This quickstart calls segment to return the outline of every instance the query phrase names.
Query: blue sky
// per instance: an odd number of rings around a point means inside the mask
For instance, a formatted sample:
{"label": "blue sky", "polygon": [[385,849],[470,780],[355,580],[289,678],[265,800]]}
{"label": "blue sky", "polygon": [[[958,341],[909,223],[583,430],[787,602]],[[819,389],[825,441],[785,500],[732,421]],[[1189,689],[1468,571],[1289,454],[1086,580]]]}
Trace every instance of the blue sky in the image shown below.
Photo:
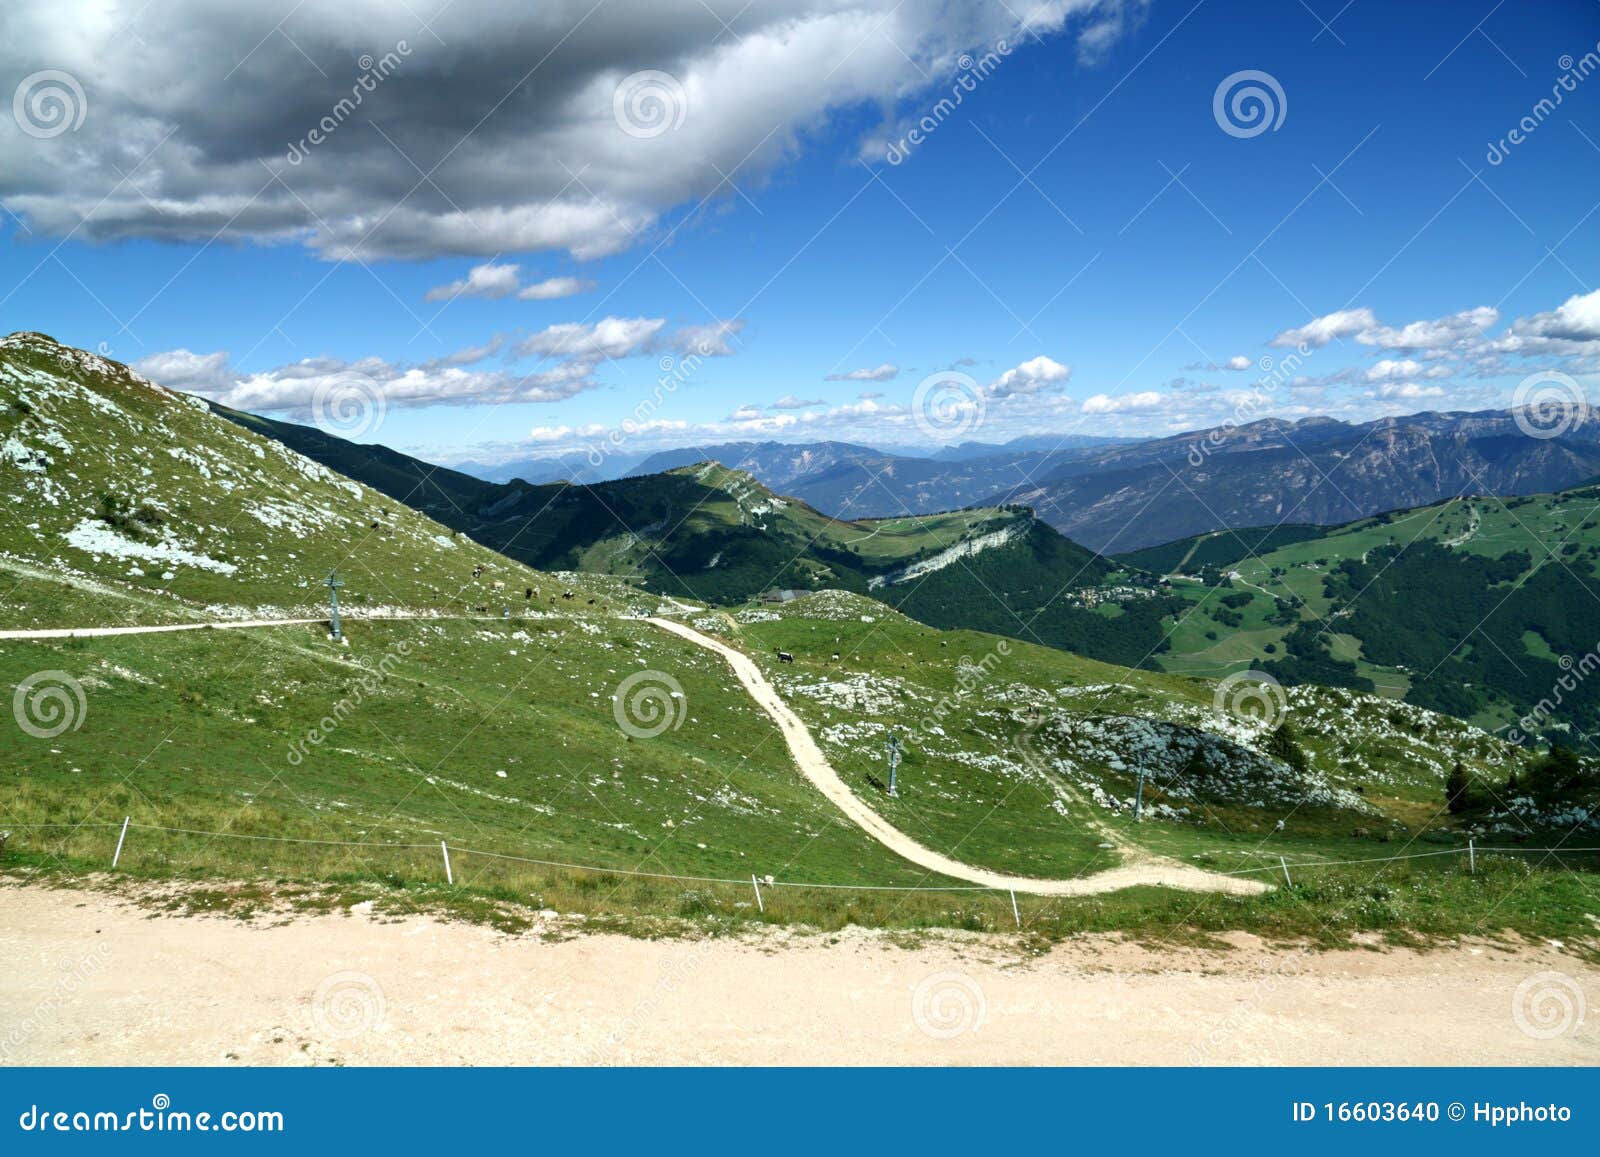
{"label": "blue sky", "polygon": [[[149,14],[76,21],[59,3],[0,15],[0,79],[19,88],[46,69],[76,81],[82,127],[28,132],[0,117],[1,196],[0,327],[38,330],[134,364],[164,383],[445,460],[495,461],[591,446],[617,430],[634,449],[743,438],[841,438],[899,445],[1041,432],[1160,433],[1265,413],[1346,416],[1508,405],[1531,374],[1557,390],[1589,392],[1600,367],[1600,75],[1600,6],[1589,0],[1537,4],[1338,2],[1001,5],[950,26],[939,6],[765,4],[685,7],[670,35],[636,36],[581,3],[538,28],[513,28],[462,0],[364,31],[336,6],[267,4],[215,25],[216,45],[175,42]],[[284,161],[296,122],[263,122],[276,87],[330,101],[403,38],[390,74],[298,164]],[[1244,69],[1267,74],[1282,92],[1281,124],[1253,136],[1225,131],[1213,113],[1219,83]],[[667,124],[628,133],[613,98],[620,83],[646,70],[662,73]],[[896,164],[882,150],[924,116],[933,128]],[[531,301],[514,290],[559,277],[578,293]],[[538,61],[551,86],[535,108],[525,70]],[[1249,403],[1273,365],[1292,353],[1297,365]],[[354,391],[357,416],[328,414],[338,390]],[[476,266],[487,295],[449,291]],[[131,64],[104,64],[109,42],[133,45]],[[529,38],[501,81],[507,39]],[[405,222],[365,245],[366,222]],[[966,74],[959,108],[934,110]],[[827,380],[885,366],[872,380]]]}

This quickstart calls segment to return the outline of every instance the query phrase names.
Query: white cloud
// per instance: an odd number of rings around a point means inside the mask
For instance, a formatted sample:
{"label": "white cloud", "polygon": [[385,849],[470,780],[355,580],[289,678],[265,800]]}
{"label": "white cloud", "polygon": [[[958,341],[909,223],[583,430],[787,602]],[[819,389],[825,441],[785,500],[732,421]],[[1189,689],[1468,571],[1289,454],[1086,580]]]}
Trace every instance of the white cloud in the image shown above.
{"label": "white cloud", "polygon": [[516,291],[519,283],[519,266],[515,264],[497,264],[491,262],[472,267],[465,278],[429,289],[423,299],[427,301],[447,301],[459,298],[475,298],[491,300],[504,298]]}
{"label": "white cloud", "polygon": [[[1085,54],[1102,54],[1143,6],[1130,0],[1035,0],[1025,5],[941,3],[930,0],[763,0],[735,14],[692,0],[541,0],[535,17],[500,0],[423,0],[395,5],[368,0],[306,0],[262,20],[258,7],[225,0],[165,0],[161,4],[110,5],[94,0],[10,0],[0,8],[0,77],[22,78],[47,65],[72,74],[89,94],[90,113],[70,141],[34,139],[0,116],[0,198],[36,232],[96,240],[134,238],[305,243],[327,258],[475,256],[565,249],[581,260],[618,252],[641,240],[670,208],[728,192],[723,174],[737,172],[746,188],[792,157],[836,115],[855,116],[862,107],[909,109],[957,71],[958,54],[1008,37],[1024,52],[1071,24]],[[670,73],[683,97],[670,130],[648,138],[619,128],[613,100],[622,79],[645,69]],[[360,71],[369,52],[377,68]]]}
{"label": "white cloud", "polygon": [[1437,385],[1427,386],[1413,382],[1384,384],[1375,392],[1378,398],[1386,400],[1411,400],[1441,398],[1445,396],[1445,391]]}
{"label": "white cloud", "polygon": [[1356,335],[1358,342],[1398,351],[1445,350],[1463,341],[1474,338],[1499,320],[1499,312],[1493,308],[1485,306],[1463,311],[1443,318],[1411,322],[1397,329],[1384,326],[1374,326]]}
{"label": "white cloud", "polygon": [[773,402],[769,408],[775,410],[800,410],[825,405],[823,400],[809,400],[801,399],[790,393]]}
{"label": "white cloud", "polygon": [[1047,385],[1068,381],[1072,372],[1071,367],[1055,361],[1048,356],[1040,355],[1007,370],[988,386],[989,392],[995,396],[1037,393]]}
{"label": "white cloud", "polygon": [[900,372],[900,367],[891,363],[883,363],[875,367],[854,369],[846,373],[826,375],[825,381],[857,381],[882,382],[893,380]]}
{"label": "white cloud", "polygon": [[1228,359],[1224,367],[1231,371],[1240,372],[1250,370],[1254,364],[1250,358],[1242,355],[1238,355]]}
{"label": "white cloud", "polygon": [[519,300],[551,300],[594,291],[596,282],[572,277],[554,277],[530,284],[518,290],[516,295]]}
{"label": "white cloud", "polygon": [[744,330],[745,323],[741,318],[682,327],[673,336],[673,346],[679,353],[721,357],[731,356],[733,352],[729,339],[736,337]]}
{"label": "white cloud", "polygon": [[132,369],[150,380],[175,390],[204,393],[225,388],[232,380],[229,352],[222,351],[198,355],[185,347],[148,356],[132,364]]}
{"label": "white cloud", "polygon": [[1105,394],[1094,395],[1084,401],[1082,409],[1085,414],[1108,414],[1154,410],[1163,403],[1163,395],[1155,391],[1147,391],[1115,397]]}
{"label": "white cloud", "polygon": [[553,325],[518,342],[517,351],[519,356],[569,357],[585,359],[616,359],[647,351],[665,325],[665,318],[621,318],[609,316],[595,323],[562,323]]}
{"label": "white cloud", "polygon": [[1497,351],[1523,354],[1582,354],[1595,352],[1594,343],[1600,343],[1600,289],[1586,294],[1572,296],[1556,309],[1512,321],[1507,337],[1494,344]]}
{"label": "white cloud", "polygon": [[1302,326],[1283,331],[1272,340],[1271,344],[1276,347],[1296,347],[1303,345],[1313,348],[1320,348],[1335,340],[1375,328],[1378,322],[1371,309],[1364,307],[1358,309],[1337,311],[1314,319]]}

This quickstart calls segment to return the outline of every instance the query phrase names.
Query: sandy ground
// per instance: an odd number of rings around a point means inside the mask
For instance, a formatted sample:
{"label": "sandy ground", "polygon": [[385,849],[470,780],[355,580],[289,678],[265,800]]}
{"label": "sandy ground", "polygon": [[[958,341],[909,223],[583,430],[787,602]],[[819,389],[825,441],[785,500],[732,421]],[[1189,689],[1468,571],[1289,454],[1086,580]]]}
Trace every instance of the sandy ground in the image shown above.
{"label": "sandy ground", "polygon": [[609,935],[507,936],[481,927],[414,918],[382,923],[359,912],[252,925],[224,918],[157,916],[100,892],[0,886],[0,1063],[13,1064],[1472,1064],[1600,1064],[1600,1025],[1577,1018],[1571,997],[1600,1003],[1600,973],[1551,945],[1507,949],[1480,942],[1422,954],[1405,951],[1294,952],[1236,936],[1232,951],[1147,951],[1112,937],[1084,938],[1027,959],[1009,937],[956,936],[905,949],[876,933],[797,937],[777,933],[743,941],[645,941]]}
{"label": "sandy ground", "polygon": [[808,730],[747,655],[681,623],[662,618],[650,618],[650,623],[723,656],[753,700],[776,722],[798,766],[807,779],[858,826],[895,853],[920,866],[949,877],[995,888],[1040,895],[1077,896],[1102,893],[1138,885],[1160,885],[1192,891],[1255,894],[1271,888],[1260,880],[1210,872],[1180,862],[1124,848],[1135,860],[1110,870],[1071,879],[1041,879],[1009,875],[964,864],[923,845],[897,829],[852,792],[825,757]]}

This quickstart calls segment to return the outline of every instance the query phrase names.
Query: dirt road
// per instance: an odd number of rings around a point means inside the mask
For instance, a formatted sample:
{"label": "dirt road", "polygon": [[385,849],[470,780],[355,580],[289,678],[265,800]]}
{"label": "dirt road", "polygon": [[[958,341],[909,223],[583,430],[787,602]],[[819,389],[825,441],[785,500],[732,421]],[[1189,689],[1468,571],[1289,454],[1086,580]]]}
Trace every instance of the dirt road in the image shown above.
{"label": "dirt road", "polygon": [[1172,860],[1143,855],[1138,861],[1088,876],[1059,880],[1014,876],[973,867],[928,848],[891,825],[850,790],[820,750],[804,723],[795,715],[752,660],[743,653],[681,623],[663,618],[650,618],[650,623],[723,656],[754,701],[776,722],[798,766],[807,779],[858,826],[901,857],[939,874],[989,887],[1039,895],[1074,896],[1097,894],[1138,885],[1166,886],[1190,891],[1253,894],[1268,890],[1268,885],[1253,879],[1220,875]]}
{"label": "dirt road", "polygon": [[[1549,946],[1509,951],[1479,943],[1420,955],[1405,950],[1298,954],[1237,937],[1233,951],[1146,951],[1109,936],[1087,937],[1025,960],[1005,937],[952,936],[908,950],[873,932],[795,939],[780,932],[742,941],[650,941],[595,934],[559,942],[415,917],[381,923],[359,913],[300,918],[272,927],[219,918],[157,917],[100,893],[6,886],[0,888],[0,1064],[1378,1064],[1592,1064],[1600,1062],[1600,973]],[[1538,994],[1587,993],[1591,1015],[1583,1022],[1540,1020]],[[1538,1031],[1561,1030],[1543,1040],[1520,1029],[1519,1017]]]}

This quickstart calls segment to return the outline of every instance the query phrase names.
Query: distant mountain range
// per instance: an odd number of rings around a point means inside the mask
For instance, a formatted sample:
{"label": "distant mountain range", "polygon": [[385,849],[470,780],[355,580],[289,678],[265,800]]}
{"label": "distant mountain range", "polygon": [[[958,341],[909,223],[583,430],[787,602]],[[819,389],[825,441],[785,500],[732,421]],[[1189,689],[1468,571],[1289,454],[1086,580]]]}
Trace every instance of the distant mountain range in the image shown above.
{"label": "distant mountain range", "polygon": [[[1251,668],[1283,680],[1378,690],[1494,727],[1518,726],[1557,682],[1561,658],[1587,652],[1599,636],[1600,577],[1600,489],[1568,485],[1600,475],[1599,422],[1555,440],[1525,436],[1509,414],[1427,414],[1360,425],[1323,420],[1257,423],[1236,431],[1193,466],[1188,437],[1063,451],[1043,482],[1025,491],[1063,523],[1095,529],[1132,509],[1133,541],[1171,538],[1162,529],[1202,522],[1200,535],[1107,557],[1066,538],[1025,505],[1004,501],[911,518],[833,518],[818,503],[780,496],[758,479],[763,472],[816,494],[823,479],[886,466],[881,452],[849,444],[742,444],[721,448],[745,469],[702,463],[589,486],[489,482],[301,427],[217,408],[219,412],[533,567],[617,574],[657,591],[731,606],[775,588],[839,588],[869,594],[930,625],[1007,634],[1119,663],[1215,676]],[[1568,743],[1600,727],[1600,700],[1584,686],[1560,714],[1520,729]],[[960,473],[1005,459],[1006,455],[950,463],[890,458],[894,484],[938,493],[932,474],[908,482],[903,465]],[[1394,497],[1406,508],[1320,527],[1312,522]],[[1239,528],[1212,529],[1232,511]],[[1507,499],[1455,497],[1500,490]],[[1033,452],[1009,455],[1012,469]],[[660,454],[642,465],[671,465]]]}
{"label": "distant mountain range", "polygon": [[1277,419],[1138,441],[1032,435],[998,447],[971,442],[920,458],[845,442],[734,442],[650,454],[624,472],[630,476],[649,475],[711,459],[748,472],[767,486],[839,518],[877,518],[930,513],[968,506],[1028,505],[1060,532],[1102,554],[1128,551],[1214,530],[1288,522],[1334,525],[1374,514],[1472,494],[1518,496],[1560,490],[1600,475],[1600,422],[1592,413],[1559,438],[1537,438],[1524,434],[1509,411],[1421,413],[1354,424],[1320,416],[1293,422]]}

